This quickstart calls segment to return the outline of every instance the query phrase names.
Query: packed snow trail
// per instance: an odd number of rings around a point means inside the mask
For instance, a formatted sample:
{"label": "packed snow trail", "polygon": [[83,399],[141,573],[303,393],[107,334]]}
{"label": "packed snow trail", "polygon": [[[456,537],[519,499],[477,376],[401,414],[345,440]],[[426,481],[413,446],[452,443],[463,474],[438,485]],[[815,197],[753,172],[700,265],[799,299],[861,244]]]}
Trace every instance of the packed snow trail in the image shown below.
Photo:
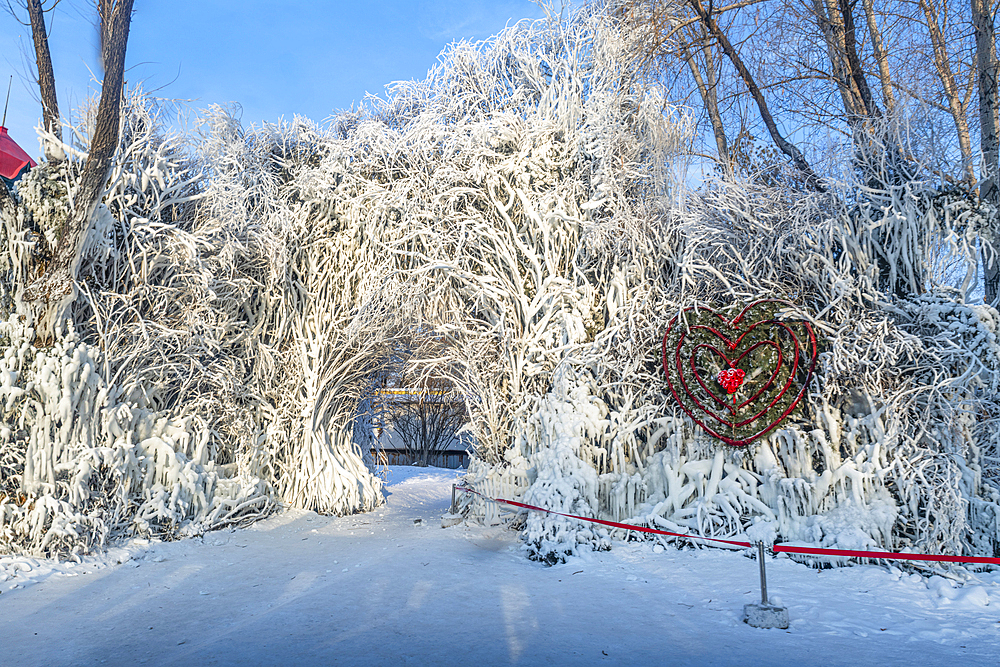
{"label": "packed snow trail", "polygon": [[201,539],[128,545],[76,564],[0,556],[0,641],[0,665],[343,665],[411,664],[522,665],[585,664],[758,665],[995,665],[1000,645],[1000,573],[987,573],[958,589],[940,577],[929,579],[872,566],[817,571],[782,558],[768,562],[771,598],[790,607],[790,631],[754,629],[739,621],[743,605],[759,598],[756,562],[734,551],[665,549],[652,543],[616,544],[612,551],[571,558],[566,564],[549,567],[527,560],[514,532],[472,524],[440,529],[457,472],[430,468],[390,467],[387,505],[370,513],[337,518],[290,510],[243,530],[210,532]]}

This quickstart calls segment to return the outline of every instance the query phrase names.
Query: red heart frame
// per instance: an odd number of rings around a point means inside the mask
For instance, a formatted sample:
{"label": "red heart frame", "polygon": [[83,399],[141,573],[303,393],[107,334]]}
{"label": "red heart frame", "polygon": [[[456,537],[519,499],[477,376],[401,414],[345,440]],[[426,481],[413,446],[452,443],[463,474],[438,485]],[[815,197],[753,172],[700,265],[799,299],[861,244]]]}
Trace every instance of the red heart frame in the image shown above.
{"label": "red heart frame", "polygon": [[[773,299],[756,301],[746,306],[731,321],[721,314],[706,308],[687,308],[671,320],[662,341],[663,366],[669,388],[675,400],[694,422],[706,432],[731,446],[745,446],[773,429],[792,412],[804,396],[816,364],[818,353],[816,336],[808,321],[781,321],[768,318],[759,320],[740,330],[740,324],[748,312],[763,304],[774,303],[792,306],[788,302]],[[769,346],[775,348],[777,361],[768,379],[750,397],[738,404],[731,405],[714,392],[698,370],[696,361],[700,352],[705,351],[722,358],[729,368],[736,368],[752,351]],[[732,338],[715,327],[702,324],[686,326],[680,331],[670,359],[668,355],[668,341],[682,315],[688,311],[705,312],[717,318],[733,332]],[[682,359],[682,353],[688,334],[696,330],[706,331],[723,342],[729,354],[708,343],[696,343],[686,359]],[[753,424],[769,412],[788,392],[798,379],[800,386],[797,393],[779,416],[755,431]],[[730,418],[721,416],[704,404],[685,376],[685,360],[690,368],[690,372],[705,395],[728,411]],[[734,358],[730,358],[745,338],[759,327],[767,327],[775,331],[770,338],[756,342]],[[739,411],[753,404],[771,388],[777,390],[767,403],[746,419],[737,422]],[[809,337],[803,346],[791,325],[801,326]],[[775,340],[775,336],[786,338],[792,353],[786,357],[779,340]],[[785,364],[789,365],[787,378],[776,388],[775,383]],[[736,433],[751,425],[750,433]],[[799,381],[800,367],[806,372]],[[749,379],[751,373],[742,368]],[[682,400],[682,393],[689,401]]]}

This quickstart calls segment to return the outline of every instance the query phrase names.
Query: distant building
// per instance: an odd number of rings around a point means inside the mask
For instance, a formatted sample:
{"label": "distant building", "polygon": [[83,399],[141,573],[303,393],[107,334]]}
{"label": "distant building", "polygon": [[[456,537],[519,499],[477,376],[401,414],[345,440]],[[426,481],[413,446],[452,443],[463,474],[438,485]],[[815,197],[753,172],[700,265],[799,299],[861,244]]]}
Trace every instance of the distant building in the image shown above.
{"label": "distant building", "polygon": [[[468,467],[470,455],[468,451],[461,449],[449,449],[447,450],[438,450],[430,452],[428,456],[428,465],[441,468],[454,469]],[[380,456],[384,456],[386,465],[411,465],[411,455],[406,449],[388,448],[372,448],[371,453],[377,461]]]}
{"label": "distant building", "polygon": [[[407,449],[401,437],[395,431],[391,421],[374,420],[372,430],[371,453],[375,460],[382,458],[388,465],[411,465],[414,452]],[[436,467],[454,469],[468,467],[470,454],[468,450],[472,449],[471,442],[465,434],[460,434],[456,437],[451,438],[441,446],[427,452],[427,464]],[[408,388],[390,387],[379,390],[377,401],[383,408],[382,413],[391,412],[391,408],[386,410],[392,405],[416,400],[422,390]],[[431,389],[431,393],[442,393]]]}

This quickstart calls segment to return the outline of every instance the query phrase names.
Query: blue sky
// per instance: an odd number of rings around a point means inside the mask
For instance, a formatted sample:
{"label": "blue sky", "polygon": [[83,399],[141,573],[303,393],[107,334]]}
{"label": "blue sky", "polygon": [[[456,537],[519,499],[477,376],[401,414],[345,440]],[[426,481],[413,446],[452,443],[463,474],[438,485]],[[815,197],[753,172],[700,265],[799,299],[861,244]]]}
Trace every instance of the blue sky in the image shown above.
{"label": "blue sky", "polygon": [[[503,29],[509,21],[543,16],[543,10],[529,0],[376,0],[311,2],[303,0],[136,0],[127,54],[128,82],[142,81],[145,89],[163,97],[188,100],[196,107],[237,102],[243,107],[243,125],[303,115],[318,121],[363,99],[367,92],[380,95],[391,81],[423,78],[445,45],[462,38],[485,39]],[[62,0],[48,20],[60,111],[64,116],[99,88],[92,78],[99,75],[93,4],[84,0]],[[41,117],[36,84],[28,78],[26,59],[34,60],[29,29],[4,12],[0,14],[0,81],[5,85],[10,74],[14,77],[6,123],[11,135],[33,156],[39,152],[33,129]]]}

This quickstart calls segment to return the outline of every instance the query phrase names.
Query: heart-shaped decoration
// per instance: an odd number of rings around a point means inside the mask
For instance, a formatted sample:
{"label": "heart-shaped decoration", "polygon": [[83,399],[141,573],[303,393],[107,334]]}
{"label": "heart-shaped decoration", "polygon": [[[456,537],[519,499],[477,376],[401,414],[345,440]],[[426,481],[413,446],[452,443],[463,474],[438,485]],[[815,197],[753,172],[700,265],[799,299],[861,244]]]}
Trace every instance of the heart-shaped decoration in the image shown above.
{"label": "heart-shaped decoration", "polygon": [[778,300],[762,300],[749,304],[731,320],[719,313],[706,308],[687,308],[670,322],[662,344],[663,366],[671,393],[682,409],[705,431],[732,446],[744,446],[773,429],[793,411],[805,394],[817,360],[817,340],[809,321],[775,319],[777,311],[792,304]]}

